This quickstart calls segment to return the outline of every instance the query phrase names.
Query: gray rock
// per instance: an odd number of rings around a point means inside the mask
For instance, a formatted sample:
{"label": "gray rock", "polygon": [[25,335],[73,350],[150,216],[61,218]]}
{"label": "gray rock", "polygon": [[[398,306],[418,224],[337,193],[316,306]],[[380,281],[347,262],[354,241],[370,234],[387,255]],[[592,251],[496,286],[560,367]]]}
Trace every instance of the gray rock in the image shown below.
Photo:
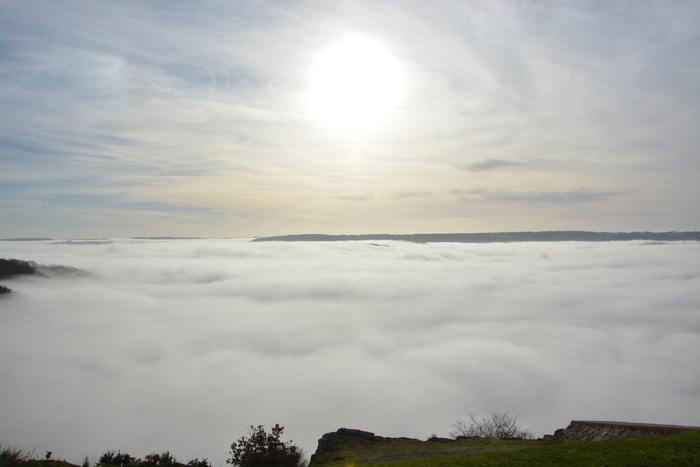
{"label": "gray rock", "polygon": [[341,428],[336,431],[324,434],[318,441],[318,446],[315,453],[310,457],[310,465],[313,465],[320,457],[333,452],[340,446],[345,445],[355,445],[380,442],[384,440],[385,437],[377,436],[373,433],[356,429],[345,428]]}
{"label": "gray rock", "polygon": [[700,429],[700,427],[689,426],[636,423],[609,421],[587,421],[573,420],[565,430],[556,430],[555,435],[561,435],[565,441],[596,441],[621,438],[656,436],[668,436],[683,431],[696,429]]}

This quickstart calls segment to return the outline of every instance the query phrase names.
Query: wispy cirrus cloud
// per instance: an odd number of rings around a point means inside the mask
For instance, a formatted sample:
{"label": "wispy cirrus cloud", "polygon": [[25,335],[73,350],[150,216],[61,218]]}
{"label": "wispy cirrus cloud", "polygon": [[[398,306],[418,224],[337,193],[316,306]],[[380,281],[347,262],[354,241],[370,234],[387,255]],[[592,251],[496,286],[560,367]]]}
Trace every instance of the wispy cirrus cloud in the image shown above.
{"label": "wispy cirrus cloud", "polygon": [[522,165],[521,163],[499,159],[490,158],[479,162],[464,166],[460,166],[459,168],[470,171],[481,171],[492,170],[501,168],[506,167],[518,166]]}
{"label": "wispy cirrus cloud", "polygon": [[429,197],[434,195],[433,193],[425,191],[405,190],[400,190],[394,195],[398,198],[402,199],[423,198]]}
{"label": "wispy cirrus cloud", "polygon": [[534,204],[550,204],[573,205],[606,200],[615,197],[631,194],[626,192],[614,192],[598,191],[583,187],[563,191],[558,191],[548,192],[540,191],[518,192],[505,190],[499,191],[469,190],[454,190],[455,194],[473,200],[525,203]]}
{"label": "wispy cirrus cloud", "polygon": [[[693,2],[647,3],[624,9],[578,4],[468,2],[427,7],[419,2],[354,2],[352,6],[309,0],[295,3],[211,2],[197,10],[179,1],[156,6],[133,1],[103,2],[29,0],[5,6],[0,25],[2,75],[0,79],[2,183],[13,183],[5,198],[19,202],[41,201],[54,193],[99,195],[164,206],[180,203],[203,213],[199,223],[178,225],[179,234],[206,236],[233,229],[247,235],[315,231],[314,225],[332,226],[338,234],[362,227],[363,231],[446,231],[468,231],[485,224],[523,228],[523,215],[497,196],[487,199],[490,216],[456,218],[439,214],[452,209],[451,188],[467,184],[495,193],[505,186],[514,193],[528,193],[541,180],[541,193],[562,192],[561,179],[576,174],[567,186],[597,187],[603,177],[607,192],[638,192],[636,197],[611,196],[591,214],[609,229],[696,229],[697,213],[685,200],[697,198],[698,140],[697,34],[700,10]],[[311,66],[320,51],[354,33],[375,39],[396,59],[404,79],[402,99],[381,128],[358,141],[328,129],[311,115],[307,98]],[[51,226],[60,236],[113,235],[115,226],[88,215],[78,203],[59,220],[47,209],[37,211],[23,233],[45,236],[41,226]],[[246,224],[205,214],[229,199],[235,211],[251,213]],[[359,191],[377,194],[363,212],[344,213],[345,199]],[[430,193],[419,217],[395,193],[401,190]],[[573,214],[562,213],[547,220],[564,228],[579,221]],[[146,227],[155,235],[172,235],[156,223]],[[325,195],[324,204],[312,201],[319,192]],[[115,233],[132,235],[131,226]]]}

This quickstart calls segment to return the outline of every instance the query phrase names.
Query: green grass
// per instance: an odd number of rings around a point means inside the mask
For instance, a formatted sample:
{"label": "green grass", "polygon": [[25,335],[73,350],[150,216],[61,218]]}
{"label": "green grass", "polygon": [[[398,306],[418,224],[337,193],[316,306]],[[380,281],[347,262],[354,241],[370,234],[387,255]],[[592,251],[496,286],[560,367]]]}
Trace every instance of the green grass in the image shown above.
{"label": "green grass", "polygon": [[[522,440],[466,439],[448,443],[427,442],[409,439],[389,439],[381,442],[351,446],[343,446],[323,456],[315,465],[326,467],[488,467],[506,466],[510,467],[559,466],[579,467],[600,466],[641,467],[700,466],[700,430],[693,430],[666,437],[631,438],[594,442],[561,442],[555,439],[545,440]],[[79,467],[64,461],[32,459],[30,454],[11,448],[0,449],[0,467]]]}
{"label": "green grass", "polygon": [[[343,449],[329,454],[329,463],[323,463],[324,467],[370,466],[375,467],[436,467],[507,466],[512,467],[531,466],[633,466],[637,467],[700,466],[700,429],[666,437],[631,438],[594,442],[573,442],[546,445],[543,441],[497,440],[465,440],[458,442],[464,446],[454,443],[441,445],[442,449],[434,446],[421,450],[417,444],[408,442],[391,446],[382,442],[372,446],[359,446]],[[459,454],[448,454],[450,446],[466,450]],[[422,443],[432,445],[438,443]]]}
{"label": "green grass", "polygon": [[484,438],[464,439],[448,443],[430,442],[404,438],[389,438],[381,442],[347,446],[341,446],[317,459],[313,464],[320,466],[344,466],[349,463],[364,464],[402,460],[401,461],[459,455],[520,450],[547,445],[552,443],[538,440],[504,440]]}

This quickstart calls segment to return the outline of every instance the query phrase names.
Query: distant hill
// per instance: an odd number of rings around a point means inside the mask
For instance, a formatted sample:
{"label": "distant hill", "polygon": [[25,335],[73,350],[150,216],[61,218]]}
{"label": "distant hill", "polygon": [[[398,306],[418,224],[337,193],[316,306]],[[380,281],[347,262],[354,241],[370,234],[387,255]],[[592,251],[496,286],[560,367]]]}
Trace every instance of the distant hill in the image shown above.
{"label": "distant hill", "polygon": [[[45,277],[68,276],[90,276],[89,272],[76,268],[57,265],[41,265],[31,261],[27,261],[16,259],[0,259],[0,279],[11,279],[17,276],[34,276]],[[11,292],[11,289],[3,285],[0,285],[0,294],[6,294]]]}
{"label": "distant hill", "polygon": [[504,232],[482,233],[449,233],[427,234],[379,234],[345,235],[305,234],[264,237],[257,238],[251,241],[259,242],[266,241],[296,241],[311,242],[381,240],[389,240],[404,241],[416,243],[453,242],[462,243],[490,243],[513,242],[543,242],[576,241],[591,242],[640,240],[655,241],[700,241],[700,231],[676,232],[600,232],[578,231],[541,231],[539,232]]}

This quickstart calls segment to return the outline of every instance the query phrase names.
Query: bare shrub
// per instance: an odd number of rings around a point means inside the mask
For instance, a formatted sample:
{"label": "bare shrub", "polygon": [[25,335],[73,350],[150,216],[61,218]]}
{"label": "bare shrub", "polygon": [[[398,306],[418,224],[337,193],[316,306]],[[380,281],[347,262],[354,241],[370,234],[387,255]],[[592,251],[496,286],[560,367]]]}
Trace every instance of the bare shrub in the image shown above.
{"label": "bare shrub", "polygon": [[520,427],[517,423],[517,419],[522,414],[512,415],[507,410],[503,412],[493,412],[489,416],[478,419],[475,414],[470,413],[467,421],[459,419],[452,424],[453,430],[449,433],[452,438],[462,437],[476,437],[506,439],[510,438],[533,439],[535,436],[531,430]]}

